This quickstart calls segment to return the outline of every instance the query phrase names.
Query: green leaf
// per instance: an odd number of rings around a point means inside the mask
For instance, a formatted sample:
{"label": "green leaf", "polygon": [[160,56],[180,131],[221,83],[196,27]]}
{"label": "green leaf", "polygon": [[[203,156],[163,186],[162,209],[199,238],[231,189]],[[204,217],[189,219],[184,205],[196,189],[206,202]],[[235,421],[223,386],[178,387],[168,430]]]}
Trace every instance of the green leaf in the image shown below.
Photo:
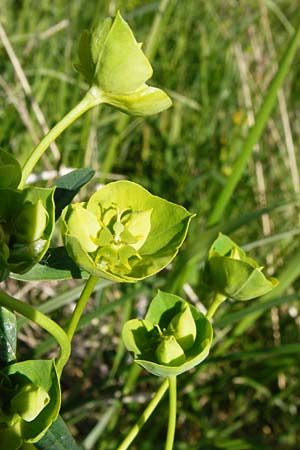
{"label": "green leaf", "polygon": [[125,343],[127,350],[136,354],[145,353],[149,345],[149,340],[151,335],[155,329],[151,323],[146,320],[138,319],[132,319],[125,322],[122,331],[122,338]]}
{"label": "green leaf", "polygon": [[5,151],[0,149],[0,188],[13,188],[11,189],[17,188],[21,179],[22,174],[21,167],[18,161],[9,153]]}
{"label": "green leaf", "polygon": [[37,449],[42,450],[80,450],[76,443],[69,430],[62,418],[59,415],[58,418],[53,422],[51,426],[46,433],[35,445]]}
{"label": "green leaf", "polygon": [[91,34],[88,30],[84,30],[81,35],[79,41],[78,52],[79,62],[76,64],[74,64],[75,69],[83,75],[90,86],[93,81],[95,69],[95,65],[92,58],[91,49]]}
{"label": "green leaf", "polygon": [[93,178],[95,171],[91,169],[85,168],[80,168],[82,169],[77,169],[65,175],[58,179],[55,183],[56,189],[54,194],[55,212],[55,221],[59,218],[64,207],[68,205],[83,186],[89,182]]}
{"label": "green leaf", "polygon": [[42,260],[29,271],[24,274],[11,273],[11,278],[23,281],[57,280],[72,279],[86,279],[90,276],[88,273],[80,269],[70,257],[64,247],[58,247],[54,248],[50,248]]}
{"label": "green leaf", "polygon": [[106,92],[102,94],[105,102],[112,105],[126,113],[138,116],[146,116],[158,113],[169,108],[172,103],[170,98],[163,90],[144,84],[141,87],[132,93],[125,95],[120,94],[116,95]]}
{"label": "green leaf", "polygon": [[0,307],[0,369],[4,367],[10,363],[16,360],[16,351],[17,335],[16,318],[14,313],[3,307]]}
{"label": "green leaf", "polygon": [[131,29],[118,12],[105,39],[102,45],[98,45],[98,38],[99,34],[98,29],[92,34],[92,52],[97,59],[96,71],[95,75],[99,86],[106,92],[119,94],[132,92],[138,89],[147,80],[152,76],[152,68],[148,60],[141,49],[141,45],[137,43]]}

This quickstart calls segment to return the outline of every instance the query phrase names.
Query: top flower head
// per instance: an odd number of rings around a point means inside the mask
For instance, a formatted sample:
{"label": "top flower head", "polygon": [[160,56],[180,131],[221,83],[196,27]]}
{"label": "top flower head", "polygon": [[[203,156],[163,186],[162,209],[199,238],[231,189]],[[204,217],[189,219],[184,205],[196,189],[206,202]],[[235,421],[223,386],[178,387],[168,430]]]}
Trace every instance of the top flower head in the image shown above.
{"label": "top flower head", "polygon": [[92,32],[86,31],[81,35],[78,54],[80,62],[74,66],[81,73],[92,88],[91,92],[96,96],[100,96],[104,102],[112,105],[127,113],[144,116],[154,114],[166,109],[171,106],[171,100],[165,92],[144,83],[152,76],[153,71],[150,63],[141,48],[141,44],[137,42],[128,24],[118,12],[114,19],[109,17],[97,25]]}

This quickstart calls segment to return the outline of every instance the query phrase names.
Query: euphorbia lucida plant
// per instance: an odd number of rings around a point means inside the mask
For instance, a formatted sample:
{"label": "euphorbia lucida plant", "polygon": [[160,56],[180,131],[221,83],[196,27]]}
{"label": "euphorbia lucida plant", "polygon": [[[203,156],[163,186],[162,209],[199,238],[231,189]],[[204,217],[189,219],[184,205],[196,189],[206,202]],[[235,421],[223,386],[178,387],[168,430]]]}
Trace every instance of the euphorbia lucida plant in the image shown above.
{"label": "euphorbia lucida plant", "polygon": [[[67,329],[67,334],[55,323],[39,312],[0,291],[0,319],[6,321],[5,326],[0,327],[0,338],[7,342],[7,330],[15,329],[15,322],[7,319],[11,314],[1,306],[14,310],[40,325],[57,339],[62,349],[55,366],[52,362],[33,362],[15,363],[7,354],[0,358],[8,363],[1,373],[1,389],[5,391],[5,400],[1,401],[1,437],[7,449],[16,449],[25,443],[37,442],[57,416],[60,402],[57,389],[56,368],[59,378],[70,353],[70,343],[86,302],[93,290],[97,277],[104,277],[114,281],[137,281],[158,272],[173,259],[185,237],[191,216],[184,208],[153,196],[141,187],[127,181],[107,186],[93,195],[87,204],[75,204],[67,208],[63,215],[63,231],[66,247],[79,266],[85,268],[91,275],[82,293]],[[54,190],[25,186],[26,180],[44,152],[55,139],[83,113],[101,103],[107,103],[127,113],[144,116],[159,112],[171,106],[171,99],[161,90],[144,84],[152,75],[152,68],[128,25],[118,12],[115,18],[109,18],[97,25],[91,33],[84,33],[80,41],[78,70],[84,75],[89,84],[89,89],[84,97],[58,124],[54,126],[28,156],[22,168],[16,159],[7,152],[0,151],[0,281],[8,277],[10,272],[21,274],[27,272],[43,258],[49,246],[54,227],[55,216],[54,205]],[[55,215],[60,215],[61,205],[67,205],[75,194],[91,177],[70,176],[60,192],[60,203]],[[48,383],[44,368],[47,366],[51,374],[52,384]],[[62,196],[64,189],[69,189],[69,196],[66,203]]]}
{"label": "euphorbia lucida plant", "polygon": [[93,276],[120,282],[135,282],[157,273],[170,263],[177,253],[185,238],[192,215],[183,207],[167,201],[151,194],[138,184],[124,180],[108,184],[92,195],[87,203],[78,203],[72,204],[65,208],[62,215],[62,234],[67,251],[77,264]]}
{"label": "euphorbia lucida plant", "polygon": [[[60,279],[59,268],[67,271],[69,262],[81,274],[80,268],[90,275],[79,298],[65,331],[55,322],[36,309],[12,297],[5,292],[0,292],[0,349],[3,354],[0,358],[0,444],[7,450],[15,450],[39,441],[57,418],[60,406],[60,377],[70,355],[72,339],[86,304],[99,278],[103,278],[113,282],[134,283],[156,274],[171,263],[185,239],[192,216],[185,208],[153,195],[141,186],[130,181],[119,181],[108,184],[97,191],[85,202],[69,204],[81,187],[90,180],[92,171],[84,168],[77,170],[56,182],[57,190],[25,186],[27,178],[46,149],[75,119],[94,106],[105,103],[132,115],[145,116],[159,112],[171,106],[171,101],[165,92],[146,83],[152,75],[151,65],[124,19],[118,12],[114,18],[109,18],[96,25],[92,32],[83,32],[79,47],[79,62],[76,67],[90,85],[83,99],[47,134],[27,158],[22,168],[16,158],[0,149],[0,281],[5,280],[11,271],[21,277],[25,273],[33,279]],[[159,291],[150,304],[144,319],[135,319],[125,322],[122,332],[124,344],[133,355],[135,362],[154,375],[165,379],[150,403],[138,426],[133,433],[129,433],[119,450],[126,450],[144,422],[154,410],[169,385],[170,392],[170,411],[166,450],[173,449],[176,415],[176,377],[196,367],[208,356],[212,344],[213,332],[210,320],[220,303],[228,297],[238,300],[247,300],[267,293],[277,285],[277,280],[264,275],[262,268],[228,237],[220,234],[210,249],[204,271],[204,280],[217,295],[205,317],[196,307],[176,295]],[[48,331],[61,346],[56,362],[43,360],[16,362],[16,319],[11,311],[15,311]],[[61,230],[65,248],[50,249],[59,255],[57,267],[51,267],[51,251],[47,253],[56,220],[62,211]],[[64,438],[54,426],[53,436],[57,432],[58,440]],[[36,278],[31,274],[37,264]]]}

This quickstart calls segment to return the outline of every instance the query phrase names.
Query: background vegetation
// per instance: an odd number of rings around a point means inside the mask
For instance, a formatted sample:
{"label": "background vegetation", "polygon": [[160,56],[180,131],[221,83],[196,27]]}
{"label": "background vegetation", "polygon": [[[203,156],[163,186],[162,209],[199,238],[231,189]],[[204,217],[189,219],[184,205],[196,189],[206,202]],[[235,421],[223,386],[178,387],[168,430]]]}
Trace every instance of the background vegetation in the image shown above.
{"label": "background vegetation", "polygon": [[[175,103],[170,110],[151,118],[132,118],[102,105],[81,118],[58,139],[35,170],[41,185],[52,185],[59,169],[89,167],[97,171],[96,178],[79,194],[82,201],[101,183],[126,178],[140,183],[150,190],[197,213],[184,248],[170,269],[135,286],[122,286],[101,281],[89,304],[73,346],[73,354],[62,380],[64,393],[62,413],[76,439],[87,449],[114,450],[146,406],[151,395],[159,386],[160,380],[134,368],[119,339],[122,322],[128,318],[142,315],[158,287],[181,295],[201,308],[206,308],[211,297],[201,282],[201,269],[206,250],[216,232],[207,228],[207,219],[240,151],[280,59],[299,20],[299,3],[295,0],[212,0],[164,0],[160,2],[143,0],[72,0],[0,0],[0,18],[17,59],[9,57],[3,45],[3,32],[0,45],[0,146],[22,160],[43,134],[47,123],[50,128],[80,99],[85,89],[84,82],[73,68],[80,32],[120,8],[146,50],[154,67],[153,83],[167,91]],[[216,316],[215,343],[210,356],[203,365],[179,378],[179,408],[175,450],[198,450],[299,449],[300,367],[299,249],[300,219],[299,185],[300,95],[299,52],[278,96],[277,104],[226,211],[218,230],[228,233],[281,280],[281,288],[262,302],[257,300],[247,303],[226,302]],[[49,313],[63,325],[67,320],[81,289],[81,281],[38,283],[24,283],[11,280],[2,286],[16,296]],[[167,424],[167,396],[131,448],[145,450],[162,448]],[[20,322],[19,358],[51,355],[54,347],[36,327]]]}

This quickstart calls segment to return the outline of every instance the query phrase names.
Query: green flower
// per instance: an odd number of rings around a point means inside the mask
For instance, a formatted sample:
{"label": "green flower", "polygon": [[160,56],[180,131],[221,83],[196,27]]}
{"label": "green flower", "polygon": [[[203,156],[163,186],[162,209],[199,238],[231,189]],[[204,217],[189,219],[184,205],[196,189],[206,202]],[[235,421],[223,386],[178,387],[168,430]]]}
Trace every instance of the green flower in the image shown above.
{"label": "green flower", "polygon": [[278,285],[278,280],[274,278],[265,276],[263,272],[263,267],[258,265],[256,261],[246,255],[244,251],[239,247],[228,237],[220,233],[218,237],[212,245],[209,251],[207,260],[204,271],[204,280],[211,289],[225,296],[238,300],[249,300],[267,293]]}
{"label": "green flower", "polygon": [[21,191],[16,189],[0,189],[0,281],[6,278],[10,271],[17,273],[23,273],[27,271],[42,258],[48,248],[55,224],[54,211],[53,189],[33,188],[28,188]]}
{"label": "green flower", "polygon": [[192,216],[186,209],[151,194],[140,185],[127,181],[117,181],[107,185],[91,196],[90,200],[86,203],[78,203],[72,204],[65,208],[62,214],[62,233],[65,245],[69,254],[78,265],[94,276],[120,282],[134,282],[152,275],[158,272],[170,263],[177,253],[185,238],[190,221]]}
{"label": "green flower", "polygon": [[44,434],[57,417],[59,412],[61,399],[59,382],[54,363],[53,361],[39,360],[29,361],[13,364],[8,366],[0,372],[0,428],[1,446],[7,450],[17,450],[21,448],[23,444],[37,442]]}
{"label": "green flower", "polygon": [[91,93],[96,97],[101,97],[103,102],[114,106],[127,113],[144,116],[154,114],[166,109],[171,106],[171,100],[163,90],[148,86],[145,82],[152,76],[153,70],[147,58],[141,48],[141,44],[137,43],[131,29],[118,12],[114,19],[108,18],[96,26],[92,32],[85,31],[81,37],[79,47],[79,62],[75,67],[85,78],[92,88]]}
{"label": "green flower", "polygon": [[143,367],[154,375],[163,377],[176,376],[194,367],[203,361],[208,355],[213,335],[212,327],[208,319],[194,307],[176,295],[166,293],[159,291],[152,301],[144,320],[140,319],[133,319],[125,322],[122,332],[122,337],[127,350],[133,353],[135,362]]}

